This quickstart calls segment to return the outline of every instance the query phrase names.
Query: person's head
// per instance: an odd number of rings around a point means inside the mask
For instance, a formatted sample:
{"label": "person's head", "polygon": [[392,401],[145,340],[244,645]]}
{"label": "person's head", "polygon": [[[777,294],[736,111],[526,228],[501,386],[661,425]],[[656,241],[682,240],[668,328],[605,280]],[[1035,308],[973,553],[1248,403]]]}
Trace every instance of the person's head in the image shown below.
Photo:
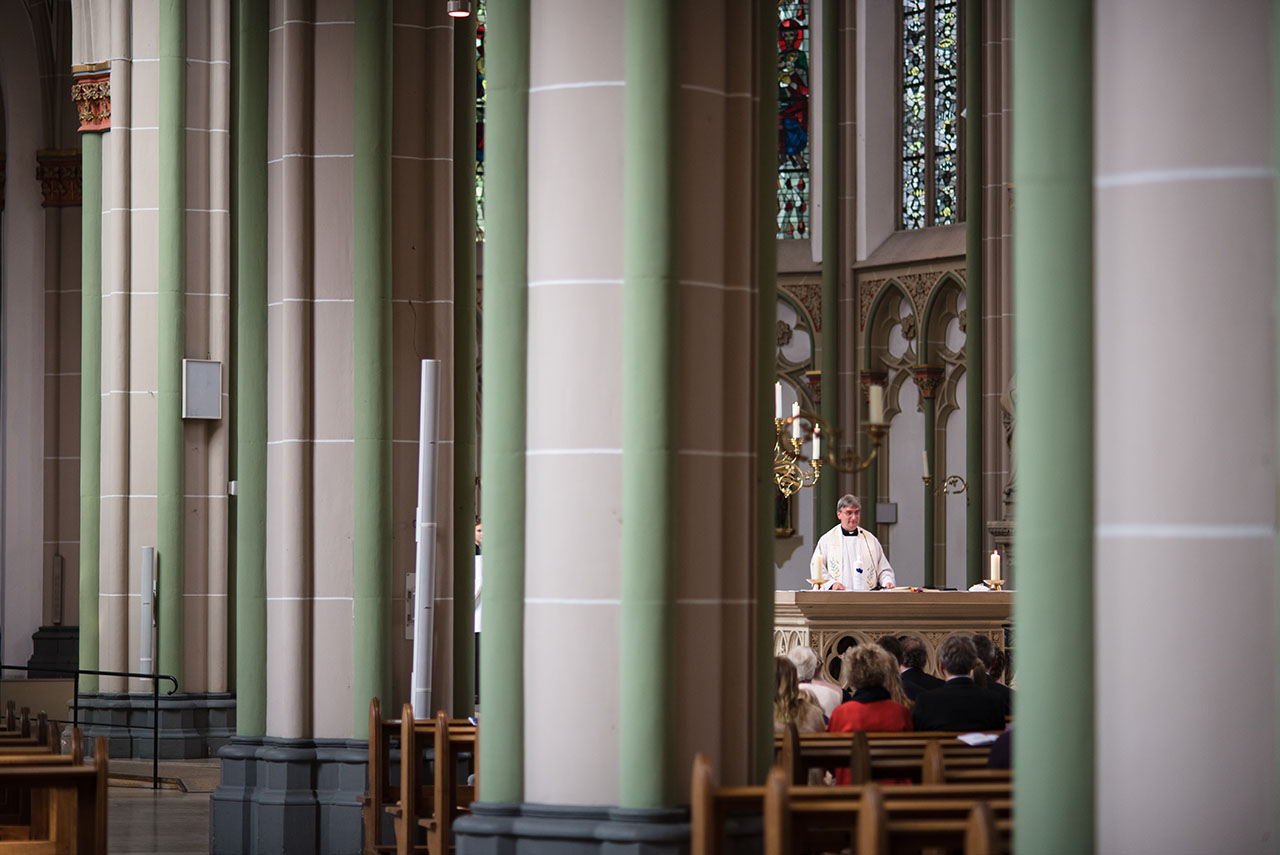
{"label": "person's head", "polygon": [[837,501],[836,511],[840,526],[848,531],[856,530],[860,521],[861,504],[859,499],[851,494],[846,494]]}
{"label": "person's head", "polygon": [[901,663],[903,667],[923,670],[927,667],[928,655],[923,640],[915,636],[905,635],[900,638],[902,645],[902,656]]}
{"label": "person's head", "polygon": [[971,674],[975,664],[978,660],[972,637],[968,635],[955,634],[947,637],[938,648],[938,658],[941,667],[948,676],[967,676]]}
{"label": "person's head", "polygon": [[799,695],[798,680],[796,667],[789,658],[780,656],[775,658],[775,704],[782,703],[784,707],[789,705],[792,700]]}
{"label": "person's head", "polygon": [[482,525],[478,518],[475,523],[475,546],[480,547],[482,542]]}
{"label": "person's head", "polygon": [[798,682],[803,683],[811,682],[816,672],[819,662],[816,652],[805,644],[791,648],[786,657],[792,662],[796,669]]}
{"label": "person's head", "polygon": [[896,636],[890,635],[885,635],[878,639],[877,644],[888,652],[894,658],[896,665],[901,665],[903,658],[903,645]]}
{"label": "person's head", "polygon": [[878,644],[872,645],[859,645],[846,649],[842,655],[841,676],[846,688],[855,691],[865,689],[882,688],[889,692],[891,699],[905,706],[910,706],[903,689],[896,660],[890,653]]}

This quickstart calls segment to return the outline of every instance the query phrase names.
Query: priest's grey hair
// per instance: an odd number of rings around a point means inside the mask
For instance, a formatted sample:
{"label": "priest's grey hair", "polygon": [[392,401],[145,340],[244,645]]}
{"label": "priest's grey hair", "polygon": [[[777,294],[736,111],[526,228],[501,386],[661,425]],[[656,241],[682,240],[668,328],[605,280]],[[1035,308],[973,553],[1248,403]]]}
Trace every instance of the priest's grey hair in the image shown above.
{"label": "priest's grey hair", "polygon": [[846,494],[837,501],[836,509],[837,513],[847,507],[861,508],[860,500],[854,495],[850,494]]}

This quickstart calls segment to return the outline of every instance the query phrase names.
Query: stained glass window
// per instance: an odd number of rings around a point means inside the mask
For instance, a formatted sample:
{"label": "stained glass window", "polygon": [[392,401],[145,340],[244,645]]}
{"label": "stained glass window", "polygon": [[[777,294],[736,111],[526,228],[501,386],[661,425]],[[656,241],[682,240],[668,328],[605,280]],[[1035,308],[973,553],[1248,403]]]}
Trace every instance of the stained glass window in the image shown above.
{"label": "stained glass window", "polygon": [[901,153],[902,227],[910,229],[958,222],[961,218],[959,199],[960,185],[959,115],[960,61],[958,0],[902,0],[901,88],[902,94]]}
{"label": "stained glass window", "polygon": [[777,238],[809,238],[809,182],[810,160],[809,131],[809,0],[778,0],[778,81],[779,89],[778,112],[778,179],[777,183],[778,223]]}
{"label": "stained glass window", "polygon": [[476,241],[483,241],[485,229],[484,206],[484,117],[486,85],[484,41],[487,13],[485,0],[478,0],[476,11],[476,49],[477,55],[476,96]]}

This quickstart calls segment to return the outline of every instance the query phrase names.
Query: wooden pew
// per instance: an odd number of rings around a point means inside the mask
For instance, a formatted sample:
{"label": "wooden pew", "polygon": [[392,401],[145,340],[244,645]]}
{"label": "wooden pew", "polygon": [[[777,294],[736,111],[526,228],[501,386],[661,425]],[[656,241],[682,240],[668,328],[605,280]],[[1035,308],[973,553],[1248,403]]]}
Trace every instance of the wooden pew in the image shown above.
{"label": "wooden pew", "polygon": [[0,789],[14,789],[25,794],[26,816],[6,817],[17,821],[0,826],[0,855],[60,855],[64,853],[107,853],[107,749],[105,737],[98,737],[95,743],[95,757],[92,765],[73,763],[62,758],[81,759],[77,750],[67,755],[45,754],[28,756],[26,764],[17,763],[0,765]]}
{"label": "wooden pew", "polygon": [[[443,711],[438,712],[434,720],[414,720],[411,705],[406,704],[402,711],[401,730],[400,803],[394,811],[398,855],[410,855],[423,850],[416,842],[418,827],[426,829],[426,852],[430,855],[445,855],[452,850],[452,823],[475,799],[476,786],[457,783],[456,774],[459,754],[470,752],[475,756],[477,745],[477,728],[469,723],[451,723]],[[428,743],[433,746],[433,776],[430,784],[421,781],[423,753]]]}
{"label": "wooden pew", "polygon": [[[392,754],[402,746],[404,718],[383,719],[379,698],[372,698],[370,705],[369,732],[369,758],[367,774],[367,793],[362,800],[362,818],[364,829],[364,855],[385,855],[399,851],[399,843],[388,840],[383,833],[383,815],[390,815],[397,830],[401,811],[404,763],[396,774],[392,774]],[[474,735],[476,728],[466,719],[450,719],[448,723],[450,730],[466,740],[464,734],[471,732],[470,741],[473,751],[477,743]],[[457,794],[456,801],[461,804],[469,804],[474,797],[474,787],[470,787]],[[437,719],[430,719],[430,728],[434,729]],[[407,755],[401,750],[401,759]],[[409,722],[414,723],[410,713]]]}
{"label": "wooden pew", "polygon": [[703,753],[694,758],[691,782],[691,855],[716,855],[730,850],[725,841],[726,820],[731,814],[764,814],[765,853],[840,851],[852,845],[855,855],[918,852],[924,847],[970,848],[964,850],[984,855],[1007,850],[1012,828],[1012,793],[1009,781],[958,785],[848,786],[789,786],[787,772],[775,766],[767,786],[716,787],[708,758]]}
{"label": "wooden pew", "polygon": [[792,785],[809,784],[809,770],[851,769],[851,783],[862,783],[877,780],[905,780],[924,783],[926,751],[930,745],[936,745],[950,770],[985,768],[989,752],[989,745],[971,746],[955,738],[960,734],[948,732],[903,732],[881,733],[871,732],[817,733],[799,734],[792,726],[778,736],[776,762],[787,771]]}

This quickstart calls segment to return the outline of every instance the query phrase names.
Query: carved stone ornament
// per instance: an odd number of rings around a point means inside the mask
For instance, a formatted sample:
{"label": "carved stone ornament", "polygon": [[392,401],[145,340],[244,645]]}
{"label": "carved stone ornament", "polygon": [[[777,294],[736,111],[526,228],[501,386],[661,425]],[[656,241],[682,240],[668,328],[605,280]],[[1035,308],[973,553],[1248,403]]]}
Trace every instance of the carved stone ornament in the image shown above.
{"label": "carved stone ornament", "polygon": [[815,332],[820,332],[822,328],[822,288],[820,283],[800,283],[783,286],[783,290],[787,291],[803,306],[810,317]]}
{"label": "carved stone ornament", "polygon": [[80,151],[70,150],[49,150],[37,152],[37,165],[36,176],[41,185],[44,207],[80,206],[82,187],[81,156]]}
{"label": "carved stone ornament", "polygon": [[899,283],[908,296],[916,315],[920,315],[928,304],[932,292],[947,273],[952,274],[963,285],[965,271],[963,266],[946,271],[940,270],[918,273],[906,273],[886,277],[864,280],[858,284],[859,310],[859,328],[864,330],[869,320],[869,314],[876,297],[887,282],[891,279]]}
{"label": "carved stone ornament", "polygon": [[805,371],[805,377],[809,385],[811,398],[814,404],[820,404],[822,399],[822,372],[819,370]]}
{"label": "carved stone ornament", "polygon": [[44,207],[56,207],[77,206],[81,204],[82,181],[80,152],[76,151],[57,150],[37,152],[37,179],[41,184]]}
{"label": "carved stone ornament", "polygon": [[863,398],[864,403],[869,403],[869,388],[874,385],[883,387],[887,385],[888,379],[888,372],[880,370],[864,370],[860,374]]}
{"label": "carved stone ornament", "polygon": [[960,332],[967,332],[967,309],[961,309],[958,314],[958,321]]}
{"label": "carved stone ornament", "polygon": [[919,388],[922,399],[933,399],[944,378],[945,367],[941,365],[918,365],[913,367],[913,378]]}
{"label": "carved stone ornament", "polygon": [[110,88],[109,70],[76,76],[72,86],[72,100],[78,111],[81,132],[96,132],[109,130],[111,125]]}
{"label": "carved stone ornament", "polygon": [[913,340],[916,336],[916,320],[915,315],[908,315],[901,318],[901,327],[903,338],[908,341]]}
{"label": "carved stone ornament", "polygon": [[792,341],[793,335],[793,328],[786,322],[782,320],[777,320],[777,347],[781,348],[786,346]]}

